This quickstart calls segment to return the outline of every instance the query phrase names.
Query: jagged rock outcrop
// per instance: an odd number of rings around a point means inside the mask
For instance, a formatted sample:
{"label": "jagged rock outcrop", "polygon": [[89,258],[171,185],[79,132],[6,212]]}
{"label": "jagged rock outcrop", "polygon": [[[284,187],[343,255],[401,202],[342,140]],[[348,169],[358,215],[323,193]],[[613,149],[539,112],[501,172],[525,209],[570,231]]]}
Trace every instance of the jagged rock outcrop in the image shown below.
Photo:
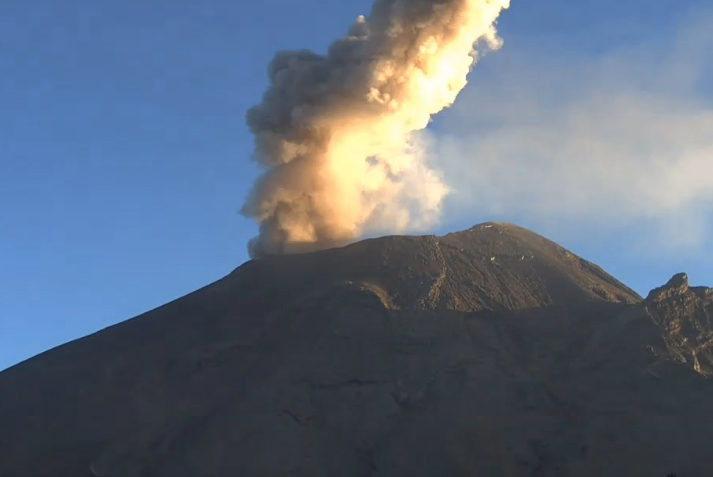
{"label": "jagged rock outcrop", "polygon": [[[213,284],[155,310],[42,354],[0,374],[0,476],[233,476],[385,476],[480,475],[542,476],[661,475],[673,470],[681,476],[713,475],[713,459],[709,458],[713,428],[706,416],[713,412],[713,382],[706,377],[708,362],[703,347],[710,293],[674,283],[644,299],[597,267],[532,232],[512,225],[490,223],[443,237],[385,237],[313,254],[276,257],[250,262]],[[670,359],[677,348],[687,361]],[[691,366],[695,349],[698,373]]]}
{"label": "jagged rock outcrop", "polygon": [[688,363],[695,371],[706,376],[713,376],[713,289],[705,287],[690,287],[686,273],[680,273],[673,276],[665,286],[652,290],[646,299],[646,307],[651,316],[662,331],[666,345],[666,350],[672,358],[684,363]]}

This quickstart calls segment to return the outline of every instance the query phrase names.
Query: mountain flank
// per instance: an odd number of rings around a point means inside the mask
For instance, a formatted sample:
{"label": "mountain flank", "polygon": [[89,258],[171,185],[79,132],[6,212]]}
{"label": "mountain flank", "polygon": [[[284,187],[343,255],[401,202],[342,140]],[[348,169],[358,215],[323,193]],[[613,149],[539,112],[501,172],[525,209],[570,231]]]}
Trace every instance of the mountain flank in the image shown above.
{"label": "mountain flank", "polygon": [[713,441],[713,426],[707,418],[713,411],[713,325],[713,289],[689,286],[683,273],[643,298],[598,267],[537,234],[511,224],[489,223],[441,237],[384,237],[311,254],[267,257],[247,263],[213,284],[145,314],[54,349],[0,373],[0,476],[425,476],[441,475],[578,476],[612,475],[653,476],[675,471],[679,477],[713,475],[709,443]]}

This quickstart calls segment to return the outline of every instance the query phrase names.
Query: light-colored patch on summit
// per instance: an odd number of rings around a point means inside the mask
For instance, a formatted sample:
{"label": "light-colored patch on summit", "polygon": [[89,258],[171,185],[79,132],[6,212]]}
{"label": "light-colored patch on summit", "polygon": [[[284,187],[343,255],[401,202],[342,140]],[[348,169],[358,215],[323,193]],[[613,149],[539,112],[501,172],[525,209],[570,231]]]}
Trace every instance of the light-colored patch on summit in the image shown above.
{"label": "light-colored patch on summit", "polygon": [[371,293],[377,297],[386,310],[399,310],[400,308],[394,301],[391,297],[389,293],[382,287],[375,284],[366,282],[361,282],[363,283],[359,283],[359,288],[364,291]]}
{"label": "light-colored patch on summit", "polygon": [[442,268],[440,273],[435,280],[430,289],[426,299],[426,303],[430,309],[435,309],[440,302],[442,290],[447,277],[447,264],[440,246],[440,243],[438,237],[433,237],[433,242],[434,250],[437,261],[441,264]]}

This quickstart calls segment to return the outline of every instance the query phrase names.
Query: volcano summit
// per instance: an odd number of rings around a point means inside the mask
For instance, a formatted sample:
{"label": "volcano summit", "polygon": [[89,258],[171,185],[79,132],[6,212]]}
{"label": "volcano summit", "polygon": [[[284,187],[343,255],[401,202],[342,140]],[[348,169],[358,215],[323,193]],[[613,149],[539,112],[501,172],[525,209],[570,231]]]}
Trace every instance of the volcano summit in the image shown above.
{"label": "volcano summit", "polygon": [[152,311],[47,352],[0,373],[0,476],[21,476],[435,476],[497,475],[520,476],[654,476],[674,472],[681,476],[713,475],[713,425],[705,416],[713,415],[713,289],[690,286],[682,273],[644,299],[593,264],[534,233],[511,224],[489,223],[441,237],[386,237],[304,255],[269,256],[249,262],[213,284]]}

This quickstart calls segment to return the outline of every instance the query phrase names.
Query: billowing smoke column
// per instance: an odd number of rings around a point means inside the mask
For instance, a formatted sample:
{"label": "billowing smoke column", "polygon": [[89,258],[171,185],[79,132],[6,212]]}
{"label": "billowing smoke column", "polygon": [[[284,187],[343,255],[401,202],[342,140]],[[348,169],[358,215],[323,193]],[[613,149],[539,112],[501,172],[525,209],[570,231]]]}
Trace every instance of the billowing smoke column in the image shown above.
{"label": "billowing smoke column", "polygon": [[260,222],[260,233],[249,245],[250,256],[311,251],[347,243],[370,231],[400,232],[426,228],[437,222],[442,201],[449,191],[437,173],[428,167],[424,150],[413,133],[426,128],[432,116],[450,105],[467,83],[467,76],[477,57],[473,45],[483,40],[491,50],[501,46],[494,25],[502,9],[508,8],[510,0],[376,0],[368,17],[359,17],[346,36],[333,43],[325,56],[307,50],[278,52],[269,66],[270,85],[261,104],[247,111],[247,122],[255,137],[255,158],[266,170],[255,184],[241,213]]}

